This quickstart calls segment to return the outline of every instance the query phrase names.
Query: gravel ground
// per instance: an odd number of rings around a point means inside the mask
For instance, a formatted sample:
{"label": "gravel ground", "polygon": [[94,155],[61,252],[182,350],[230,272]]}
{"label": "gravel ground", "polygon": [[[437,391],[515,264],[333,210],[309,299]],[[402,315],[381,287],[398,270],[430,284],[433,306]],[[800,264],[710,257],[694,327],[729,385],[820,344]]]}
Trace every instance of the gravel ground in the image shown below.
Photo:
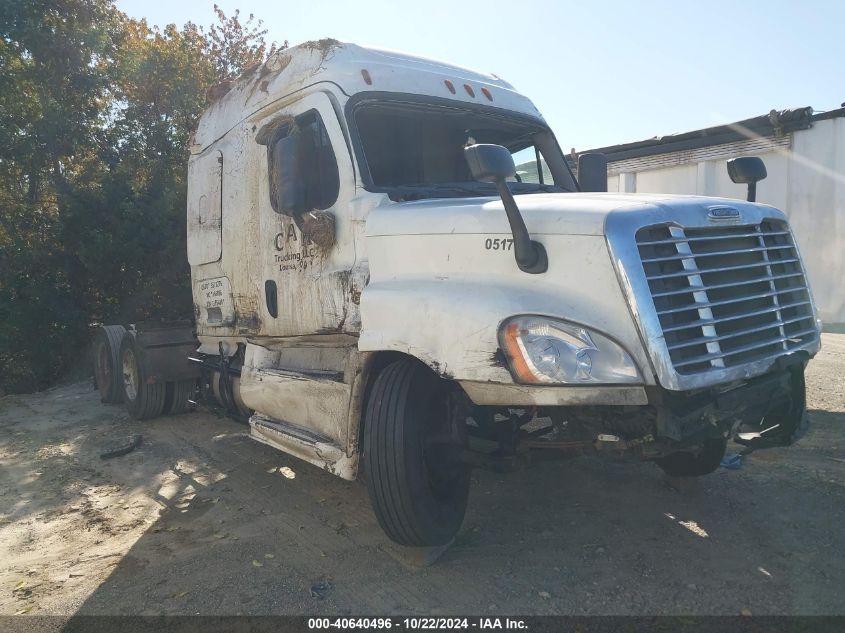
{"label": "gravel ground", "polygon": [[[720,470],[683,493],[670,488],[655,465],[586,457],[547,463],[507,476],[475,471],[468,514],[454,545],[432,566],[413,565],[414,555],[389,544],[377,526],[362,484],[347,482],[247,438],[246,427],[204,411],[134,424],[119,406],[102,405],[88,383],[78,383],[27,396],[0,398],[0,614],[470,614],[845,614],[845,363],[845,335],[825,335],[823,352],[809,365],[808,380],[811,431],[796,447],[753,453],[739,471]],[[102,462],[98,454],[135,431],[143,433],[143,446],[126,456]]]}

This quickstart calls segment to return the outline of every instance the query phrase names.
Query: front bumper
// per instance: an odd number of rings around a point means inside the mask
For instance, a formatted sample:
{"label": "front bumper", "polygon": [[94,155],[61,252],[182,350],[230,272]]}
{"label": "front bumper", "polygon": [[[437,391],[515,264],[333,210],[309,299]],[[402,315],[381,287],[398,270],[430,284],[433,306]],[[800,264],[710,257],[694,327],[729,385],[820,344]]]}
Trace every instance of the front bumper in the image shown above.
{"label": "front bumper", "polygon": [[730,438],[753,449],[789,445],[796,441],[807,429],[804,371],[806,361],[793,359],[791,364],[782,363],[777,369],[761,376],[740,382],[691,393],[681,393],[655,388],[649,390],[649,399],[656,412],[656,437],[681,447],[700,444],[704,440],[716,437]]}
{"label": "front bumper", "polygon": [[543,385],[531,385],[468,381],[458,382],[475,405],[515,407],[538,406],[548,407],[602,405],[646,405],[649,401],[645,387],[638,385],[580,385],[576,386],[558,385],[553,386]]}

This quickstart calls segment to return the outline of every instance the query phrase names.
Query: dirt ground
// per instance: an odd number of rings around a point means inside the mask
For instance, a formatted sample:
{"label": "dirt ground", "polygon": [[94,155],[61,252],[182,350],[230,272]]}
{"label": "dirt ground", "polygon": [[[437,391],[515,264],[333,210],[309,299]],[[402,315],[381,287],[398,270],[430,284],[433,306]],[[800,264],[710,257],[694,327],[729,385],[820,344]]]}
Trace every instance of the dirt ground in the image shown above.
{"label": "dirt ground", "polygon": [[[347,482],[247,438],[245,426],[205,411],[134,424],[120,406],[102,405],[88,382],[63,386],[39,394],[0,398],[0,614],[488,614],[845,614],[845,335],[825,335],[823,352],[810,364],[808,379],[811,431],[796,447],[753,453],[739,471],[721,469],[687,493],[671,489],[655,465],[586,457],[540,464],[528,470],[504,476],[475,471],[468,514],[454,545],[433,566],[415,567],[380,532],[362,484]],[[128,455],[103,462],[98,454],[136,432],[144,434],[142,447]]]}

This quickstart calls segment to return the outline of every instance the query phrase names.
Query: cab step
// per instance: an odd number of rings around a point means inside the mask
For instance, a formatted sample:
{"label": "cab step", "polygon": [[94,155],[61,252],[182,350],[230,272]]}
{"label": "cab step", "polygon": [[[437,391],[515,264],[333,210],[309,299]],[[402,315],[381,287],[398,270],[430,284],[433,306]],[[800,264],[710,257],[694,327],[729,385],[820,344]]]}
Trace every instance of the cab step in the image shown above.
{"label": "cab step", "polygon": [[255,440],[298,457],[345,479],[354,480],[357,474],[357,457],[348,457],[341,448],[329,438],[299,426],[255,412],[250,418],[250,436]]}

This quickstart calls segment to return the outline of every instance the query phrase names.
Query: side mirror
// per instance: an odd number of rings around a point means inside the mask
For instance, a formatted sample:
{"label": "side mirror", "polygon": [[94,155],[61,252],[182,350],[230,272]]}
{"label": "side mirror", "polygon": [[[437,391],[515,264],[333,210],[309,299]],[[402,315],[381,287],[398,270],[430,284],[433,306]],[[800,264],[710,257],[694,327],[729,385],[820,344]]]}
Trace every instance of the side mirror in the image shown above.
{"label": "side mirror", "polygon": [[739,157],[727,161],[727,171],[732,182],[739,184],[748,184],[747,200],[751,202],[756,202],[756,183],[761,180],[767,178],[767,172],[764,161],[758,157]]}
{"label": "side mirror", "polygon": [[306,210],[305,180],[300,172],[300,162],[299,157],[301,150],[299,140],[299,135],[293,134],[280,138],[269,147],[273,168],[270,177],[270,195],[272,206],[277,213],[293,217],[300,215]]}
{"label": "side mirror", "polygon": [[503,146],[491,144],[478,144],[465,148],[465,156],[473,179],[484,182],[495,182],[499,180],[503,181],[515,175],[516,169],[511,153]]}
{"label": "side mirror", "polygon": [[607,167],[608,163],[607,158],[604,154],[598,153],[585,153],[578,156],[578,180],[581,191],[588,192],[607,192]]}
{"label": "side mirror", "polygon": [[464,154],[472,176],[475,180],[494,183],[503,203],[513,237],[513,249],[516,262],[520,270],[532,274],[544,273],[548,268],[548,256],[542,244],[531,239],[515,200],[506,182],[507,178],[515,175],[515,165],[510,151],[503,146],[491,144],[476,144],[464,148]]}

